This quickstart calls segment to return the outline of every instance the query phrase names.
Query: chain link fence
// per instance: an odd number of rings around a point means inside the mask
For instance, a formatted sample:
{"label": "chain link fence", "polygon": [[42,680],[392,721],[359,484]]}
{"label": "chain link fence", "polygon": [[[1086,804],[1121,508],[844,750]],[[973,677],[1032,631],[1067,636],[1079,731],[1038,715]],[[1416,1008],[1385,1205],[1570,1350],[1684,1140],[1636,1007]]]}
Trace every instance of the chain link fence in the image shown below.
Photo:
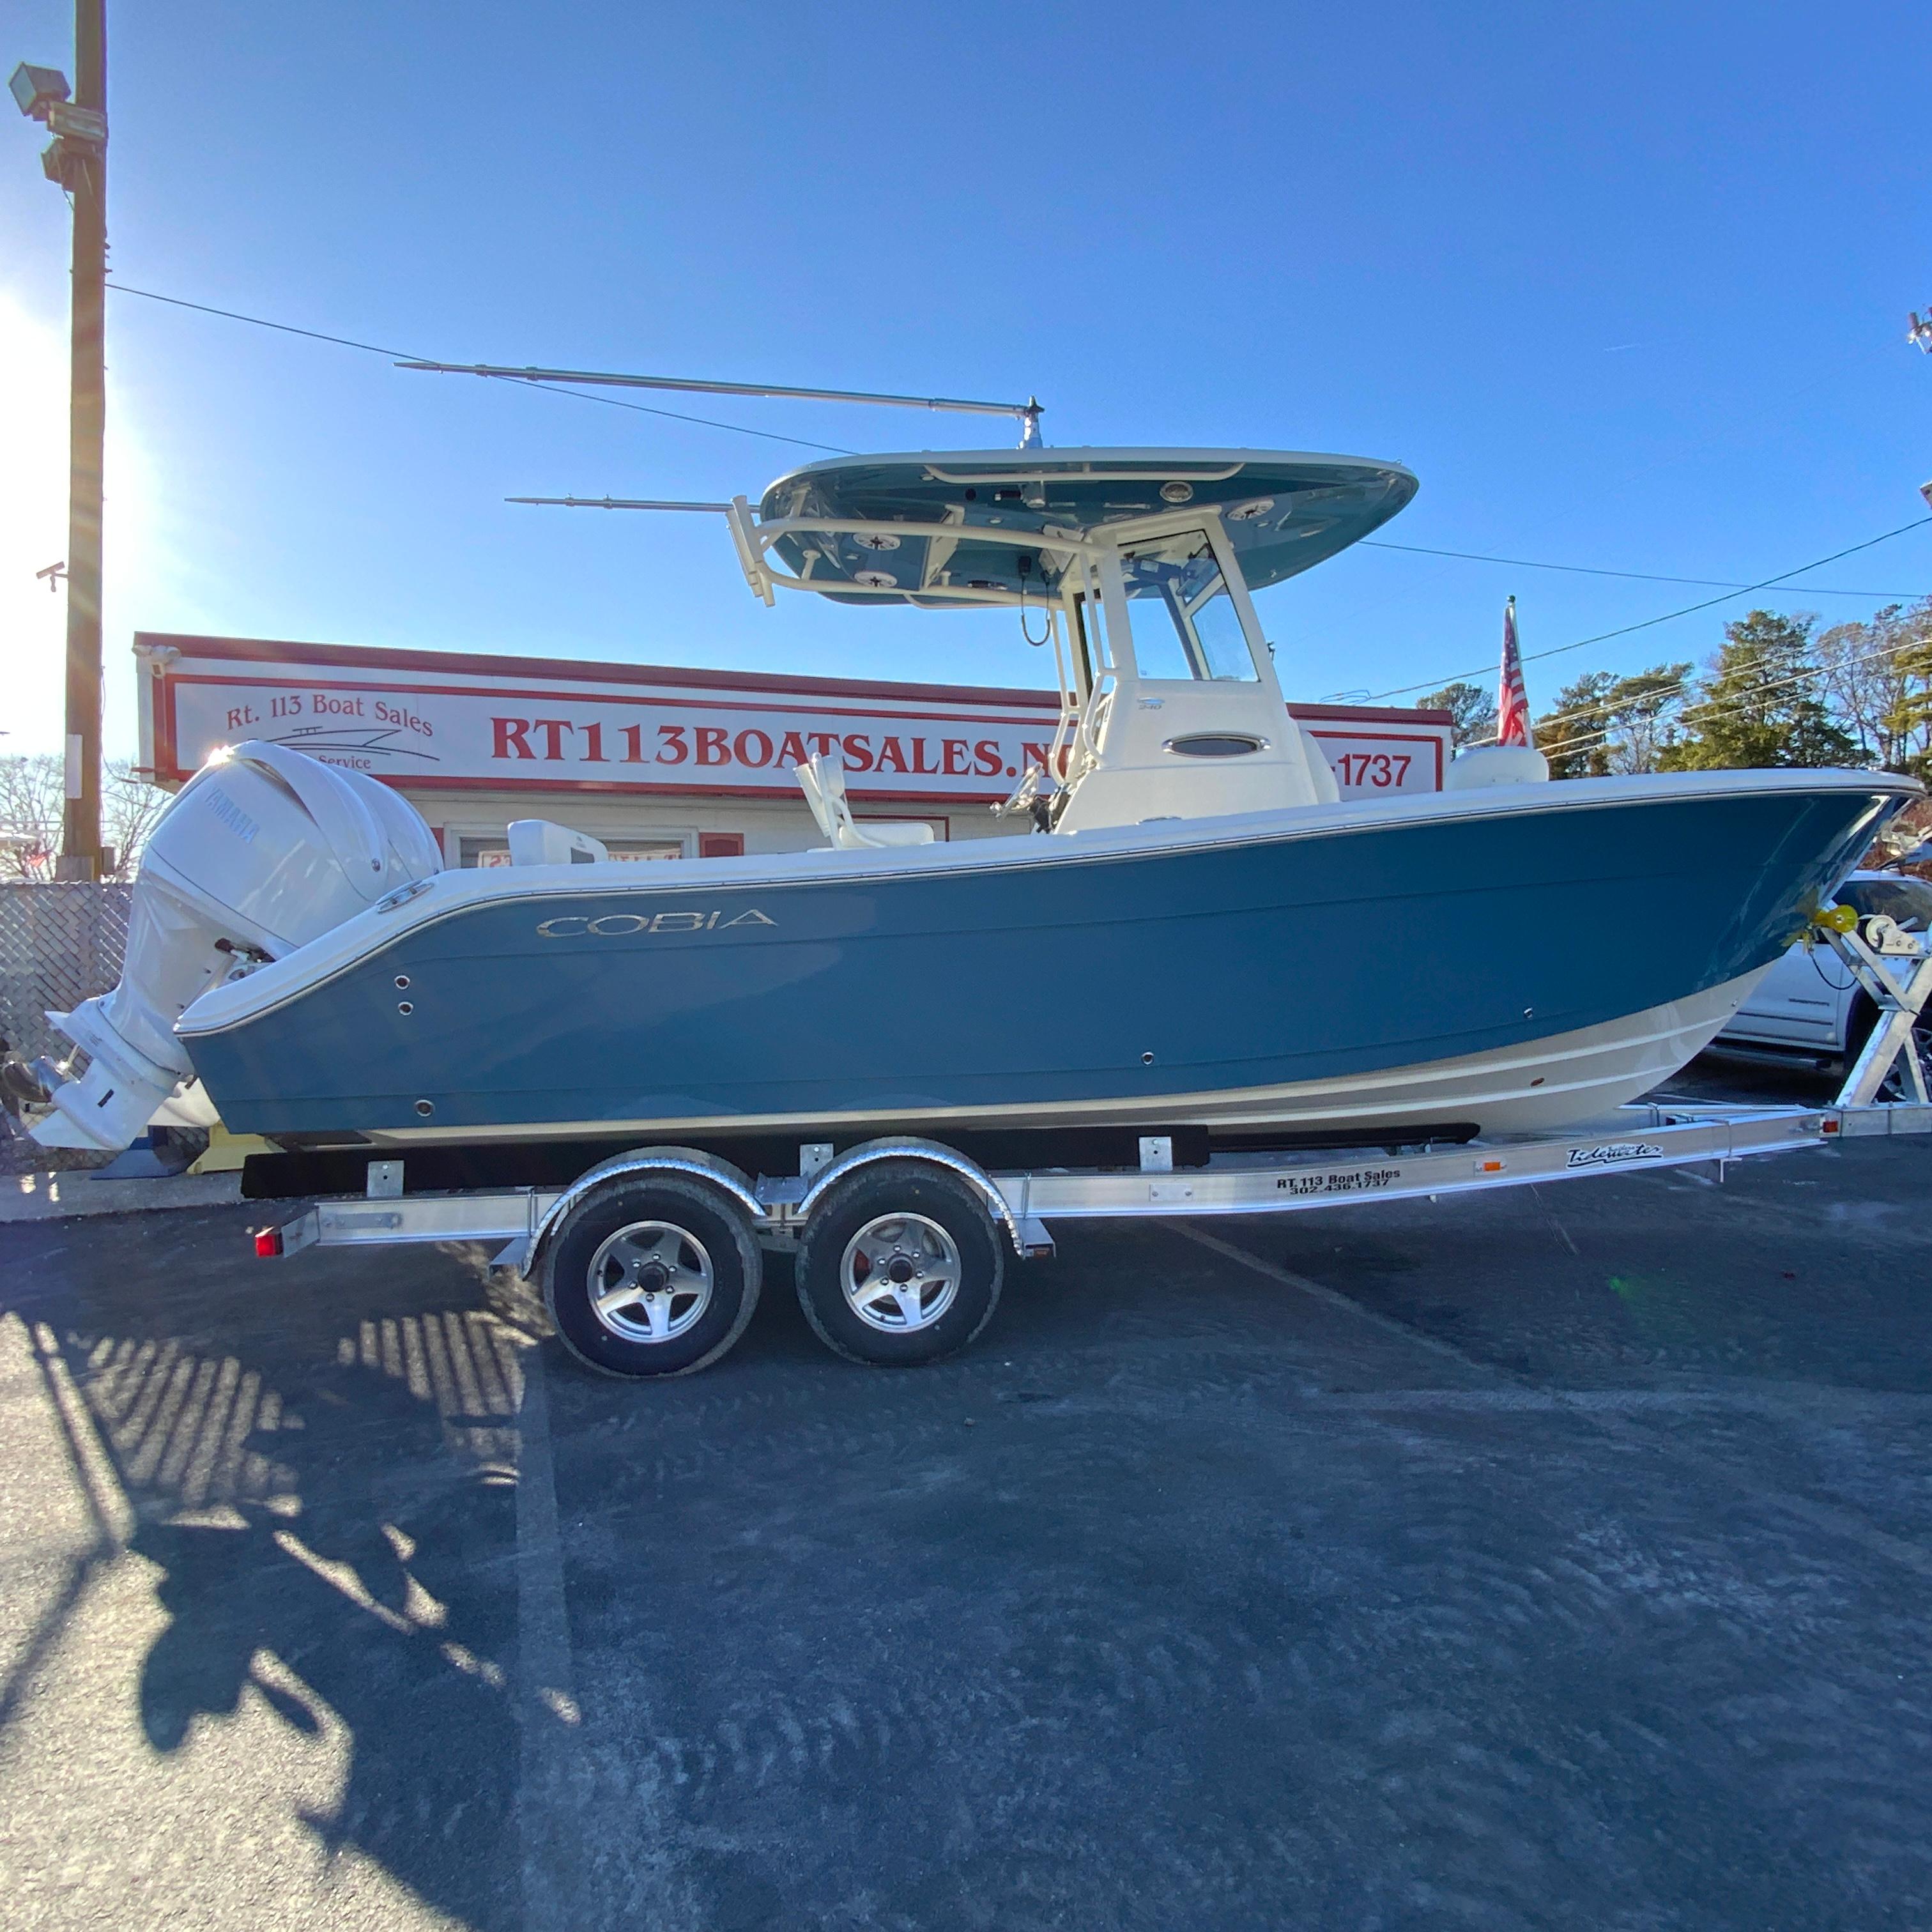
{"label": "chain link fence", "polygon": [[0,1034],[27,1060],[43,1054],[62,1059],[71,1048],[44,1018],[46,1010],[66,1012],[85,998],[111,990],[120,978],[133,887],[130,884],[46,883],[0,882]]}

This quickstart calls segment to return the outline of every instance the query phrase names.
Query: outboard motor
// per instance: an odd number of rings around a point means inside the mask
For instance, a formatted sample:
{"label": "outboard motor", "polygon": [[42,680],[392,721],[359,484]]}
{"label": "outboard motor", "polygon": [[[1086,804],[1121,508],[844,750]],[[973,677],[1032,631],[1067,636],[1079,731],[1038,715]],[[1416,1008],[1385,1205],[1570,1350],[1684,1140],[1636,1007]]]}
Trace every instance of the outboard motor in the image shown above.
{"label": "outboard motor", "polygon": [[50,1112],[32,1131],[41,1144],[116,1150],[128,1144],[194,1070],[172,1028],[182,1012],[206,990],[254,964],[286,955],[396,890],[442,869],[442,858],[430,828],[405,799],[381,782],[274,744],[254,740],[217,753],[167,807],[144,851],[133,896],[122,976],[115,991],[48,1018],[88,1056],[85,1073],[52,1088]]}

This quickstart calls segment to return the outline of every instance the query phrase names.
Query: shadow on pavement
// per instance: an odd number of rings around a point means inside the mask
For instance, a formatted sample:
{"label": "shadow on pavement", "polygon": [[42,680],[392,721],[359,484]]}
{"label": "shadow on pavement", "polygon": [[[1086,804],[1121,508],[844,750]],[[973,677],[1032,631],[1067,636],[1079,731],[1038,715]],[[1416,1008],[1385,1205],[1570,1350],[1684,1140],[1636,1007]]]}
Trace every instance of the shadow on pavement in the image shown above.
{"label": "shadow on pavement", "polygon": [[[74,1240],[58,1224],[14,1230],[9,1311],[26,1320],[77,1467],[104,1457],[122,1497],[109,1502],[134,1552],[154,1565],[154,1594],[170,1620],[140,1664],[138,1712],[147,1745],[162,1756],[224,1747],[202,1720],[232,1717],[251,1690],[301,1736],[338,1725],[347,1736],[350,1764],[339,1806],[304,1820],[329,1851],[350,1846],[374,1858],[436,1908],[484,1929],[521,1925],[513,1808],[520,1739],[515,1701],[514,1494],[520,1339],[484,1308],[475,1275],[441,1264],[312,1268],[299,1282],[236,1265],[242,1227],[235,1216],[184,1214],[117,1226],[142,1244],[137,1267],[116,1264],[113,1240]],[[12,1715],[21,1684],[58,1647],[61,1626],[119,1541],[105,1534],[54,1602],[0,1702],[0,1724]]]}

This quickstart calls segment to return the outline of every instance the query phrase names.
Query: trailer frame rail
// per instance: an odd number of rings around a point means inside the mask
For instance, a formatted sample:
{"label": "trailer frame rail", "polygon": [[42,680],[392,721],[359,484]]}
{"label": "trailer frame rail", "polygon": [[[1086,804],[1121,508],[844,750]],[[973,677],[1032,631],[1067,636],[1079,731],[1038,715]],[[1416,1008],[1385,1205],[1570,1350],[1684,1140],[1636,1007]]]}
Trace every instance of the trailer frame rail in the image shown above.
{"label": "trailer frame rail", "polygon": [[[1698,1164],[1724,1168],[1735,1160],[1826,1145],[1836,1138],[1932,1132],[1932,1106],[1904,1104],[1815,1108],[1642,1102],[1557,1135],[1496,1136],[1456,1144],[1312,1153],[1216,1154],[1204,1166],[1175,1170],[1162,1139],[1148,1140],[1138,1168],[1036,1170],[986,1174],[986,1188],[1002,1202],[1021,1255],[1052,1252],[1046,1223],[1058,1220],[1282,1213],[1374,1201],[1441,1196]],[[370,1195],[322,1198],[294,1220],[257,1235],[259,1253],[286,1256],[312,1246],[347,1247],[476,1241],[500,1244],[497,1264],[526,1268],[568,1189],[536,1187],[413,1194],[398,1193],[400,1162],[371,1162]],[[768,1245],[789,1246],[805,1226],[816,1149],[808,1144],[800,1175],[757,1178],[755,1228]],[[923,1143],[877,1142],[878,1156],[921,1158]]]}

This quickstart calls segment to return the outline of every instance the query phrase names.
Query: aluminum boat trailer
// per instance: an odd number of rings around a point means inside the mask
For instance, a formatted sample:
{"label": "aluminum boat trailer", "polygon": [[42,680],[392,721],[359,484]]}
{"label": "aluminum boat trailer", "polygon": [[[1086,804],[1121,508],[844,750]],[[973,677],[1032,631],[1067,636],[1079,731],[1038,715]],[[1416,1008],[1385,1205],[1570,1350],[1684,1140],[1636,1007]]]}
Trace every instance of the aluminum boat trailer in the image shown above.
{"label": "aluminum boat trailer", "polygon": [[[1082,1219],[1253,1215],[1480,1191],[1705,1163],[1826,1145],[1838,1137],[1932,1131],[1932,1106],[1916,1103],[1814,1108],[1642,1103],[1562,1135],[1508,1136],[1444,1145],[1314,1153],[1214,1154],[1200,1168],[1174,1168],[1169,1136],[1144,1137],[1138,1168],[988,1172],[944,1144],[910,1136],[874,1139],[832,1159],[829,1144],[803,1144],[797,1176],[751,1179],[728,1162],[695,1149],[643,1148],[598,1164],[568,1187],[404,1194],[405,1160],[371,1160],[366,1196],[321,1200],[295,1220],[256,1236],[258,1254],[287,1256],[308,1246],[376,1247],[415,1243],[484,1243],[496,1248],[492,1262],[538,1278],[561,1337],[582,1360],[610,1372],[648,1377],[706,1366],[736,1340],[754,1305],[762,1250],[794,1251],[800,1301],[820,1338],[849,1359],[906,1366],[939,1358],[975,1338],[997,1305],[1006,1251],[1024,1260],[1054,1252],[1048,1222]],[[730,1316],[710,1336],[698,1332],[712,1310]]]}
{"label": "aluminum boat trailer", "polygon": [[[1210,1152],[1202,1165],[1177,1166],[1173,1135],[1141,1136],[1136,1166],[991,1171],[944,1143],[911,1136],[874,1138],[836,1155],[831,1142],[801,1142],[795,1174],[752,1178],[714,1152],[680,1147],[640,1148],[597,1162],[567,1186],[408,1192],[408,1157],[370,1160],[364,1195],[320,1199],[296,1219],[256,1235],[257,1254],[288,1256],[309,1246],[377,1247],[413,1243],[485,1243],[495,1247],[494,1262],[536,1279],[561,1339],[586,1364],[613,1374],[646,1378],[692,1372],[718,1359],[740,1336],[757,1302],[765,1251],[793,1252],[798,1294],[808,1321],[828,1346],[854,1360],[906,1366],[938,1359],[974,1340],[997,1306],[1008,1250],[1020,1260],[1052,1253],[1049,1222],[1080,1219],[1260,1214],[1485,1190],[1708,1163],[1824,1146],[1840,1138],[1932,1132],[1932,1105],[1912,1028],[1932,997],[1932,957],[1906,936],[1889,934],[1885,957],[1826,913],[1820,936],[1850,962],[1881,1007],[1881,1019],[1834,1105],[1820,1108],[1643,1102],[1565,1132],[1302,1151]],[[1896,1065],[1895,1101],[1874,1098]]]}

